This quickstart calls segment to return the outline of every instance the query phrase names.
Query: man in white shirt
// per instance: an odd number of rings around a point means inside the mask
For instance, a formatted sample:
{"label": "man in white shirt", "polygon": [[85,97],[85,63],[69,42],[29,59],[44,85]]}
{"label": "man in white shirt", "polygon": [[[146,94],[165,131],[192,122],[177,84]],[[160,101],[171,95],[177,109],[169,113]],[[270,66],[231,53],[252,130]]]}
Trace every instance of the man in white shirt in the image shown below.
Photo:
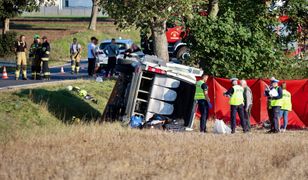
{"label": "man in white shirt", "polygon": [[80,67],[81,51],[81,45],[77,42],[77,38],[73,38],[73,42],[70,47],[70,51],[71,65],[72,70],[71,73],[74,74],[76,72],[77,75],[79,72]]}
{"label": "man in white shirt", "polygon": [[88,75],[91,77],[93,77],[94,73],[95,73],[95,69],[96,55],[95,51],[97,43],[98,43],[98,39],[95,37],[91,37],[91,43],[88,44],[88,49],[87,47],[88,51]]}

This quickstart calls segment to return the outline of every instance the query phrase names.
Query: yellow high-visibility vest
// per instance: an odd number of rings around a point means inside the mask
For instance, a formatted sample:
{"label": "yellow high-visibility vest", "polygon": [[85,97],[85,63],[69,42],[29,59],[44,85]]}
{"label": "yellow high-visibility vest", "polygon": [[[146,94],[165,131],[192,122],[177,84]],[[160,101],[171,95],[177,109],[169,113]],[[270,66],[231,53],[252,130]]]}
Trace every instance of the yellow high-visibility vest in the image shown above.
{"label": "yellow high-visibility vest", "polygon": [[239,105],[244,104],[244,97],[243,95],[244,91],[243,87],[238,85],[235,85],[233,86],[234,92],[230,98],[230,105]]}
{"label": "yellow high-visibility vest", "polygon": [[[280,106],[281,108],[282,104],[282,98],[280,99],[272,99],[271,102],[271,107],[278,106]],[[274,88],[278,91],[276,92],[278,92],[279,87]]]}
{"label": "yellow high-visibility vest", "polygon": [[292,109],[291,95],[290,92],[286,91],[288,90],[283,90],[282,106],[281,107],[282,110],[286,110],[291,111]]}
{"label": "yellow high-visibility vest", "polygon": [[199,80],[198,82],[197,80],[196,87],[195,98],[194,99],[196,100],[205,99],[204,91],[201,86],[203,86],[201,85],[205,82],[203,80]]}

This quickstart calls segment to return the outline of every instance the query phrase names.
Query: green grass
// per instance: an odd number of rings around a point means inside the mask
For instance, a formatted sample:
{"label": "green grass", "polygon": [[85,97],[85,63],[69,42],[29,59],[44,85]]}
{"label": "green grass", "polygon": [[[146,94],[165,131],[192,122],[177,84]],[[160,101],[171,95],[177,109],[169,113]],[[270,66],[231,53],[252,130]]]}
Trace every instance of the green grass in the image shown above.
{"label": "green grass", "polygon": [[[73,123],[73,117],[85,122],[94,121],[99,120],[106,104],[115,81],[105,81],[102,83],[98,83],[94,81],[86,81],[80,80],[72,84],[63,83],[59,85],[47,86],[31,89],[26,89],[15,91],[5,92],[1,92],[0,97],[0,121],[0,140],[5,140],[10,138],[17,131],[28,130],[37,127],[47,127],[62,126]],[[67,85],[77,86],[84,89],[98,100],[98,104],[93,103],[92,101],[86,100],[79,96],[77,93],[66,90]]]}
{"label": "green grass", "polygon": [[106,39],[117,38],[121,37],[124,38],[128,38],[134,40],[135,43],[140,44],[140,40],[138,31],[135,30],[123,32],[118,31],[113,27],[106,27],[106,29],[101,31],[87,31],[81,32],[71,35],[65,36],[62,38],[58,40],[51,42],[52,51],[51,56],[51,60],[58,61],[67,61],[69,58],[69,48],[73,38],[76,37],[81,45],[83,50],[81,56],[82,54],[82,58],[87,58],[87,44],[89,43],[89,39],[93,36],[96,36],[99,40],[99,42]]}

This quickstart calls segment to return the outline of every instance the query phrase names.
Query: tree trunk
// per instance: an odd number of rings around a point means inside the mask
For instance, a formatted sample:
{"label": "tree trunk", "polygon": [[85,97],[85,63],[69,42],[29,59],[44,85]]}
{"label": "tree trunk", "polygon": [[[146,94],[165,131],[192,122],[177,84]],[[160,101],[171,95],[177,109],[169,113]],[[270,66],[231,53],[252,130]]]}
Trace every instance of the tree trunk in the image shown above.
{"label": "tree trunk", "polygon": [[9,30],[9,26],[10,20],[9,18],[4,18],[2,21],[3,25],[2,32],[2,34],[6,34]]}
{"label": "tree trunk", "polygon": [[90,23],[88,27],[88,29],[96,31],[94,30],[96,30],[97,18],[99,6],[98,7],[99,0],[92,0],[93,4],[92,7],[91,18]]}
{"label": "tree trunk", "polygon": [[154,49],[154,54],[158,57],[166,61],[167,62],[169,61],[168,44],[166,34],[166,22],[164,19],[163,21],[157,22],[153,24],[152,25],[151,29],[153,37]]}
{"label": "tree trunk", "polygon": [[210,0],[209,4],[209,8],[208,8],[209,10],[208,15],[209,13],[209,17],[216,18],[219,11],[219,4],[218,6],[219,0]]}

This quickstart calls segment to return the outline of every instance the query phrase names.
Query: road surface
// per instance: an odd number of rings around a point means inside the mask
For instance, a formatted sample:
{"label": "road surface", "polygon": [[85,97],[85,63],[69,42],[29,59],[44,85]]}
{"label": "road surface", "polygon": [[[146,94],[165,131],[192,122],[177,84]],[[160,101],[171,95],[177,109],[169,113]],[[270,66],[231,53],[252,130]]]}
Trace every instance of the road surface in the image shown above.
{"label": "road surface", "polygon": [[[61,67],[63,66],[52,67],[50,68],[51,74],[51,78],[50,82],[56,81],[70,80],[83,79],[88,79],[87,70],[87,61],[83,61],[85,60],[81,61],[80,72],[78,75],[74,74],[71,74],[71,68],[70,64],[67,64],[63,65],[64,71],[66,73],[61,73]],[[20,76],[20,80],[15,80],[15,76],[14,72],[10,72],[9,74],[8,72],[9,79],[4,79],[6,80],[0,79],[0,89],[5,89],[11,87],[19,86],[21,85],[34,84],[46,82],[48,82],[50,81],[42,80],[31,80],[31,72],[27,72],[28,78],[28,80],[21,80],[22,79]]]}

